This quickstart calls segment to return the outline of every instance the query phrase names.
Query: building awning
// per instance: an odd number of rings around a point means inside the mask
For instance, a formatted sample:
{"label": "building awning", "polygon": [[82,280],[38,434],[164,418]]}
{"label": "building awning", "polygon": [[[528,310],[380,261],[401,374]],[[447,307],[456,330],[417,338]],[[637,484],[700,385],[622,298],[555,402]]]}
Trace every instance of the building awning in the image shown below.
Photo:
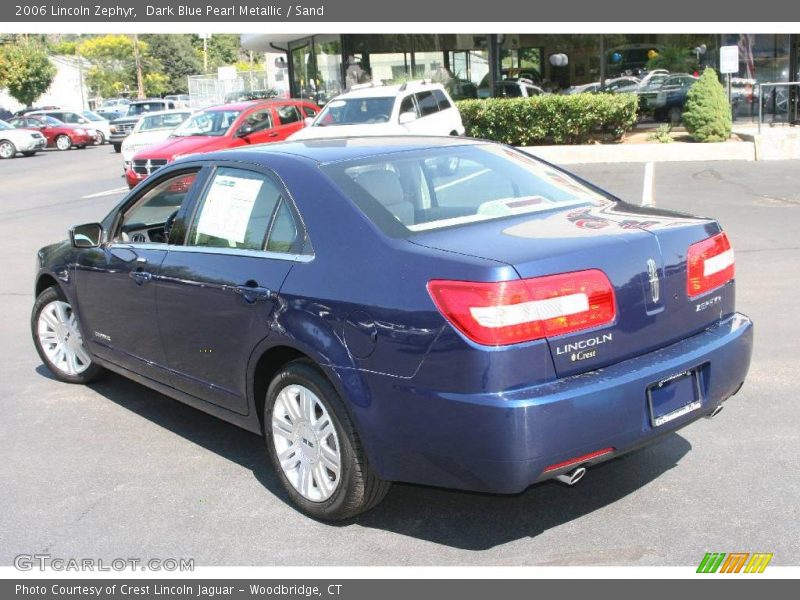
{"label": "building awning", "polygon": [[274,46],[281,48],[287,48],[289,42],[306,37],[310,34],[292,34],[268,33],[266,34],[241,34],[241,47],[245,50],[256,52],[279,52]]}

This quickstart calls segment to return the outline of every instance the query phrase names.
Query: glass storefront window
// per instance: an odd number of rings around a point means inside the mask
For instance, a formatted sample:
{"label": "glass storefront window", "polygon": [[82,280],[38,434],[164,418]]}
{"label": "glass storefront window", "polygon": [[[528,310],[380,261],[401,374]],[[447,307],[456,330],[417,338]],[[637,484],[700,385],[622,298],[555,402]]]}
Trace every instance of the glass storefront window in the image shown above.
{"label": "glass storefront window", "polygon": [[316,97],[316,83],[314,79],[314,56],[312,52],[312,42],[310,37],[306,39],[290,43],[290,56],[292,63],[292,81],[293,95],[298,98],[309,99],[313,101]]}
{"label": "glass storefront window", "polygon": [[315,80],[316,86],[316,102],[321,106],[343,91],[342,70],[342,57],[340,35],[321,35],[313,37],[313,45],[315,58],[316,74]]}

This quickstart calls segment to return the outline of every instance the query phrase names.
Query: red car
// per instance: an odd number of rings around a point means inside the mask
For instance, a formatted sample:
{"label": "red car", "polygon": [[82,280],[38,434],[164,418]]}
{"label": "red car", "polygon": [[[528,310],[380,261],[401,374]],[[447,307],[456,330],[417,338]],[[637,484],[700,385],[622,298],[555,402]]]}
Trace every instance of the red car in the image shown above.
{"label": "red car", "polygon": [[63,151],[73,147],[82,148],[95,144],[96,132],[92,129],[87,129],[66,124],[59,120],[45,115],[28,115],[10,119],[8,123],[16,128],[36,130],[46,137],[47,147],[53,147]]}
{"label": "red car", "polygon": [[158,169],[182,156],[254,144],[281,141],[304,126],[304,118],[316,116],[320,108],[310,101],[291,99],[271,99],[241,102],[212,107],[194,114],[175,130],[167,140],[143,150],[134,156],[126,173],[127,184],[132,188]]}

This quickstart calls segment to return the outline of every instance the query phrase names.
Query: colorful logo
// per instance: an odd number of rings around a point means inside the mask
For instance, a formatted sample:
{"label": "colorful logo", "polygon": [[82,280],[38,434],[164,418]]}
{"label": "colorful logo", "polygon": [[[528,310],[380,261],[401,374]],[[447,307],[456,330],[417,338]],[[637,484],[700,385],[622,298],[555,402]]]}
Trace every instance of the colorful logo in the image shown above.
{"label": "colorful logo", "polygon": [[773,553],[706,553],[697,569],[696,573],[763,573],[773,556]]}

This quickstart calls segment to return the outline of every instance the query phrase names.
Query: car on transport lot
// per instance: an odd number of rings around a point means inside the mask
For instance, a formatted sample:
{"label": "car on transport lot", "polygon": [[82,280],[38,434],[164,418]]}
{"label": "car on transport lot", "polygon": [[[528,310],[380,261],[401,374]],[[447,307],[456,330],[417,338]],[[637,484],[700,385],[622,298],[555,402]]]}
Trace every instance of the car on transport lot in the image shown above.
{"label": "car on transport lot", "polygon": [[61,151],[65,151],[74,148],[82,149],[95,143],[95,131],[81,126],[72,126],[52,117],[45,115],[26,115],[8,120],[9,125],[23,129],[36,130],[45,137],[47,147],[54,147]]}
{"label": "car on transport lot", "polygon": [[212,107],[195,113],[171,133],[166,140],[139,151],[133,157],[126,171],[127,184],[132,188],[159,169],[182,156],[254,144],[282,141],[303,127],[303,115],[316,115],[321,109],[311,101],[290,99],[272,99],[240,102]]}
{"label": "car on transport lot", "polygon": [[735,309],[734,255],[728,238],[717,221],[626,203],[560,169],[510,147],[463,138],[402,136],[314,140],[250,146],[188,157],[162,168],[127,195],[101,222],[73,226],[69,239],[39,250],[31,324],[34,343],[43,362],[61,382],[88,383],[108,369],[265,437],[265,450],[292,502],[306,514],[323,519],[345,519],[377,505],[393,480],[494,493],[517,493],[538,482],[553,479],[574,485],[592,465],[620,456],[717,411],[742,385],[749,367],[753,332],[751,321]]}
{"label": "car on transport lot", "polygon": [[159,111],[147,114],[141,117],[131,132],[122,143],[121,152],[123,160],[123,169],[126,173],[129,168],[134,155],[138,152],[164,141],[169,138],[173,131],[192,115],[192,111],[187,109],[176,109],[165,111]]}
{"label": "car on transport lot", "polygon": [[111,135],[110,141],[115,151],[119,153],[124,140],[131,132],[141,116],[148,113],[166,110],[176,109],[175,101],[157,98],[132,101],[128,104],[125,114],[111,121],[110,126]]}
{"label": "car on transport lot", "polygon": [[[72,127],[84,128],[91,135],[95,138],[95,145],[102,145],[107,140],[110,133],[110,123],[95,113],[90,111],[59,109],[48,109],[35,111],[27,114],[27,116],[45,115],[56,119]],[[85,112],[92,113],[91,119]]]}
{"label": "car on transport lot", "polygon": [[442,85],[425,81],[412,81],[399,85],[359,84],[328,102],[317,117],[307,116],[306,127],[293,134],[289,139],[296,140],[350,136],[421,135],[463,135],[465,131],[459,111]]}
{"label": "car on transport lot", "polygon": [[0,159],[5,159],[14,158],[19,152],[26,156],[32,156],[38,151],[45,149],[46,145],[46,138],[38,131],[22,129],[18,129],[9,124],[4,121],[0,120]]}

